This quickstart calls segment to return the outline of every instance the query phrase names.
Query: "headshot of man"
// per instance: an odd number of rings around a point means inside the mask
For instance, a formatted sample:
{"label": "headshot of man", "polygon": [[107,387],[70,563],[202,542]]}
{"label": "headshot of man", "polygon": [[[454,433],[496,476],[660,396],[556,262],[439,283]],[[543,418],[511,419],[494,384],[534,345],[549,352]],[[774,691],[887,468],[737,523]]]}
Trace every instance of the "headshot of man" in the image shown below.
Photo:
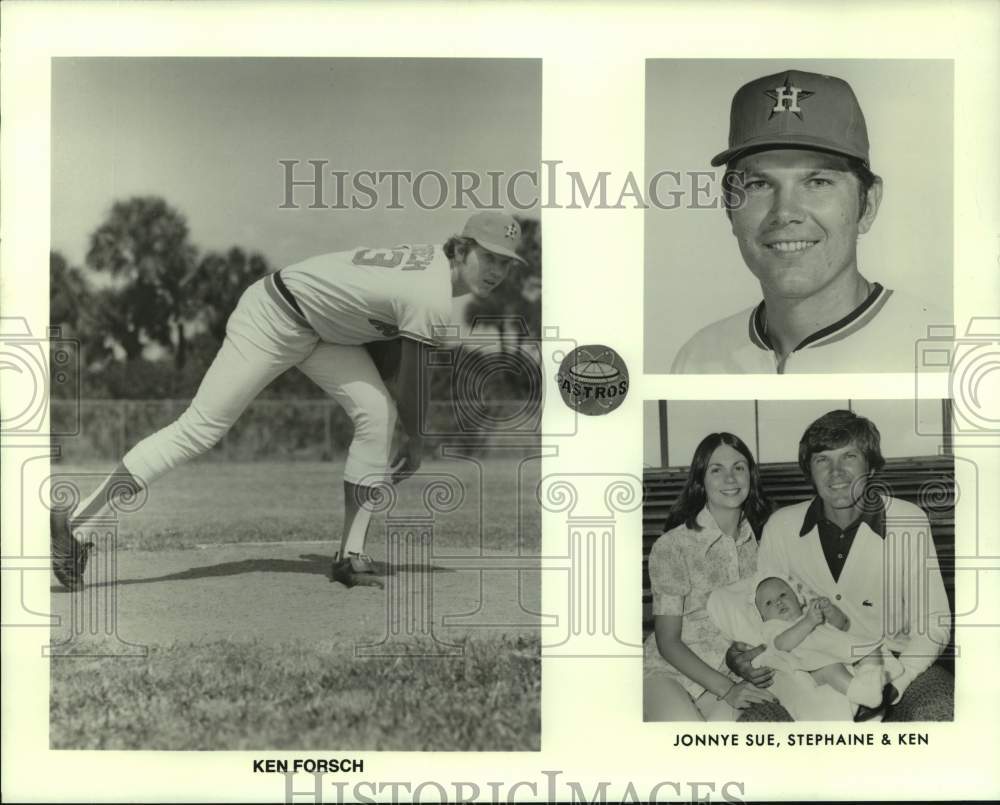
{"label": "headshot of man", "polygon": [[732,98],[728,147],[710,159],[713,167],[726,166],[722,181],[723,207],[743,261],[759,285],[762,299],[754,305],[708,324],[687,339],[672,363],[673,373],[913,372],[916,342],[927,337],[927,326],[951,323],[949,315],[902,289],[879,281],[880,265],[859,266],[858,240],[876,226],[885,185],[872,166],[866,118],[852,87],[841,78],[791,68],[749,81]]}

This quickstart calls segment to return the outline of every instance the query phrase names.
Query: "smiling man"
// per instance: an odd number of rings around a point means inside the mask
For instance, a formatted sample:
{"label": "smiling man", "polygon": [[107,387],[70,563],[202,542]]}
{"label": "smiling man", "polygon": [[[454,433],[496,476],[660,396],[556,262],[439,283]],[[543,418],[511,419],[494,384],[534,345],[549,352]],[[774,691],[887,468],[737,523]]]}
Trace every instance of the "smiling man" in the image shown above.
{"label": "smiling man", "polygon": [[[950,720],[952,711],[951,675],[934,663],[950,640],[950,609],[928,520],[921,508],[888,494],[870,480],[884,465],[878,428],[869,420],[844,409],[826,413],[807,428],[799,444],[799,466],[816,491],[813,499],[778,510],[766,524],[758,556],[758,570],[763,574],[795,579],[817,594],[826,596],[848,622],[847,634],[854,639],[858,659],[881,642],[897,655],[905,671],[886,690],[885,705],[893,711],[890,715],[897,720]],[[741,644],[728,656],[732,667],[752,680],[763,672],[743,663],[761,651]]]}
{"label": "smiling man", "polygon": [[868,136],[864,117],[851,87],[839,78],[792,70],[751,81],[738,90],[732,101],[729,148],[712,159],[712,166],[727,165],[723,181],[728,216],[744,262],[760,283],[763,299],[758,305],[703,328],[682,347],[671,370],[678,373],[755,373],[913,371],[916,341],[927,336],[927,325],[949,323],[949,319],[923,302],[866,278],[858,269],[857,240],[872,228],[882,200],[882,180],[870,170]]}

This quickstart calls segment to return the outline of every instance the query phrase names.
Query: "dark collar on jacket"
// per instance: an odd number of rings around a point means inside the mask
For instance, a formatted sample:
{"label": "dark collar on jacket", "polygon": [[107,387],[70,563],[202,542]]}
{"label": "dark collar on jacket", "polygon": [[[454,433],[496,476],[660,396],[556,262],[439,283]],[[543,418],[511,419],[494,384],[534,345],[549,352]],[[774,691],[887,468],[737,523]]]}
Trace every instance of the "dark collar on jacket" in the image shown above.
{"label": "dark collar on jacket", "polygon": [[[865,495],[875,499],[869,503],[865,500],[861,516],[850,526],[845,531],[862,523],[867,524],[872,531],[885,540],[886,534],[886,517],[885,502],[880,494]],[[826,521],[822,499],[816,495],[806,512],[800,532],[800,537],[804,537],[816,528],[820,521]]]}

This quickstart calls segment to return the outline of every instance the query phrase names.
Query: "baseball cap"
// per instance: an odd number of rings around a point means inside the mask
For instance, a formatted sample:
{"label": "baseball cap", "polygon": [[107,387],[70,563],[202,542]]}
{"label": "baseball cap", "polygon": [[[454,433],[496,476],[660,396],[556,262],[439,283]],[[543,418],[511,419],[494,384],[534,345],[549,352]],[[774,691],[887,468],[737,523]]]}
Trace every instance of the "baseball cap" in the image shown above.
{"label": "baseball cap", "polygon": [[865,118],[851,86],[840,78],[795,70],[789,70],[751,81],[740,88],[733,97],[730,120],[729,147],[711,160],[711,166],[716,167],[751,152],[773,148],[812,148],[858,158],[869,166],[869,144]]}
{"label": "baseball cap", "polygon": [[526,265],[525,260],[515,252],[515,248],[520,243],[521,233],[521,227],[514,218],[506,214],[495,212],[480,212],[469,217],[461,236],[473,239],[482,247],[491,252],[517,260]]}

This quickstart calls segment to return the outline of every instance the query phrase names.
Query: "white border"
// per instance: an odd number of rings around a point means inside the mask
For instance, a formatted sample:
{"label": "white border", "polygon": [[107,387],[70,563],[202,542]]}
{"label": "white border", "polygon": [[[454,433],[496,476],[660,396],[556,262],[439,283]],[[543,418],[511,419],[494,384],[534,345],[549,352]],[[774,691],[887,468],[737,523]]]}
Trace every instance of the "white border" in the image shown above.
{"label": "white border", "polygon": [[[996,221],[1000,220],[997,93],[1000,9],[989,3],[816,3],[613,4],[289,3],[28,3],[3,3],[2,82],[2,310],[28,316],[36,332],[47,320],[49,58],[55,55],[259,55],[510,56],[543,58],[543,158],[560,159],[588,176],[600,170],[643,175],[643,59],[716,57],[944,58],[955,59],[955,226],[956,321],[997,312],[998,289]],[[659,781],[717,781],[745,781],[744,799],[985,797],[1000,794],[1000,773],[996,764],[998,695],[992,680],[1000,651],[994,629],[960,631],[958,719],[954,724],[920,726],[931,735],[931,747],[858,751],[800,750],[672,751],[674,726],[640,724],[639,661],[555,660],[544,664],[543,750],[540,754],[366,753],[366,778],[384,780],[536,780],[544,797],[542,769],[561,769],[564,778],[581,780],[589,793],[599,780],[614,780],[620,797],[628,780],[642,794]],[[912,394],[904,378],[861,377],[749,379],[642,377],[642,211],[546,210],[543,214],[545,237],[545,321],[580,343],[612,343],[634,370],[629,400],[613,416],[583,421],[575,439],[565,441],[545,472],[640,473],[643,398],[897,397]],[[269,800],[283,795],[280,779],[249,774],[251,753],[48,752],[47,663],[40,657],[44,633],[27,629],[3,633],[3,789],[6,800],[82,799],[131,800]],[[617,582],[636,586],[637,546],[619,550]],[[979,606],[998,613],[994,573],[984,573]],[[566,528],[560,516],[546,515],[544,541],[551,548]],[[999,478],[995,450],[978,457],[986,479]],[[638,533],[638,515],[621,517],[618,534]],[[43,526],[29,534],[37,554],[46,554]],[[995,502],[979,512],[983,523],[998,522]],[[45,600],[48,582],[39,578],[31,599]],[[628,633],[637,634],[638,618],[624,617]],[[832,381],[846,387],[831,394]]]}

